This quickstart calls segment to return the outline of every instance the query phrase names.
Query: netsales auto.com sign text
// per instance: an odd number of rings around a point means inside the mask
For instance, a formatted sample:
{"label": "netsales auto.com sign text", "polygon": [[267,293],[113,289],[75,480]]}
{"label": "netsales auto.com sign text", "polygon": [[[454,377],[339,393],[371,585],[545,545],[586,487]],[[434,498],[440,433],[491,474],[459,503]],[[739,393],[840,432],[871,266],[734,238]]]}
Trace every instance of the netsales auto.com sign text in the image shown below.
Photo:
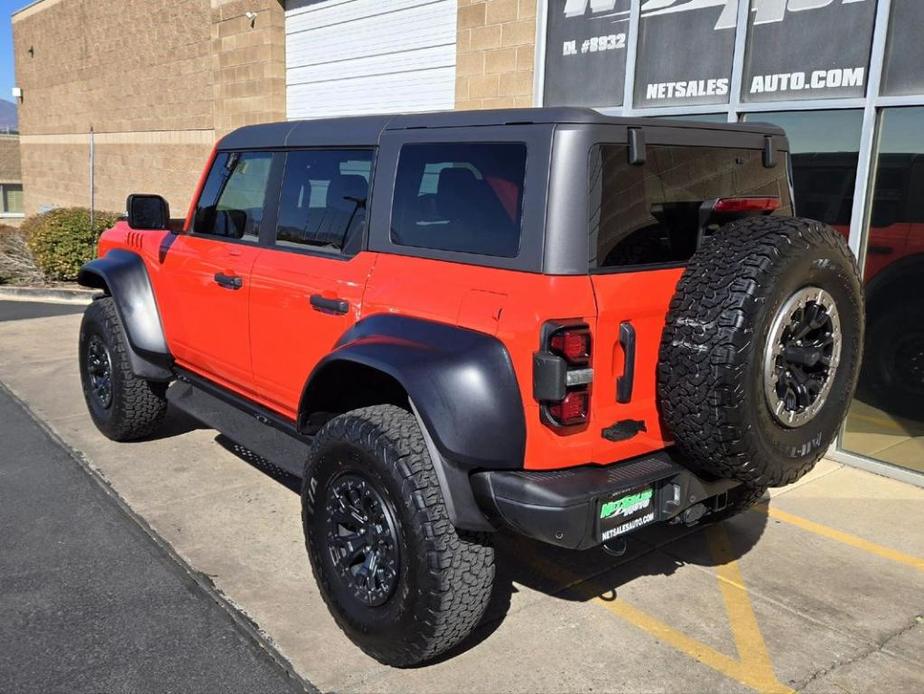
{"label": "netsales auto.com sign text", "polygon": [[[747,89],[752,95],[809,90],[821,90],[864,86],[866,67],[845,66],[822,70],[785,72],[751,76]],[[734,29],[737,25],[738,0],[645,0],[640,6],[640,14],[643,19],[656,16],[673,15],[711,8],[722,8],[713,30]],[[724,96],[728,94],[729,80],[722,75],[712,79],[699,79],[649,83],[645,85],[645,97],[649,101],[706,96]],[[782,22],[789,13],[799,13],[821,9],[834,5],[848,5],[864,2],[868,0],[751,0],[752,23],[756,26]],[[627,22],[629,13],[626,9],[616,10],[617,0],[567,0],[564,4],[564,14],[570,18],[584,16],[589,9],[592,15],[610,17],[616,22]],[[618,42],[606,44],[599,43],[596,37],[579,45],[574,41],[566,41],[562,52],[565,56],[625,47],[625,33],[614,35]]]}

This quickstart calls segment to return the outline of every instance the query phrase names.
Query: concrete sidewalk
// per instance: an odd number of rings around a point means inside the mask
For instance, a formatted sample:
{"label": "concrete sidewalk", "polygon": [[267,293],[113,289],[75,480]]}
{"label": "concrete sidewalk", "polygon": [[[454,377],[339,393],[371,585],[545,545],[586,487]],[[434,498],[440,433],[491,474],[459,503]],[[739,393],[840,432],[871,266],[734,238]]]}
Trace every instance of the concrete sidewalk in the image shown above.
{"label": "concrete sidewalk", "polygon": [[631,541],[629,554],[618,561],[598,551],[579,553],[561,551],[512,537],[499,537],[499,579],[490,616],[472,641],[441,662],[409,671],[383,667],[353,647],[330,619],[311,578],[299,522],[299,499],[290,480],[273,478],[234,454],[230,443],[175,413],[157,439],[135,444],[113,444],[98,434],[84,411],[76,365],[78,315],[0,323],[0,378],[64,439],[80,451],[137,513],[194,568],[212,577],[216,587],[266,634],[301,674],[323,690],[374,691],[620,691],[709,692],[754,691],[924,691],[924,490],[825,461],[796,485],[775,492],[767,506],[712,528],[679,531],[654,527]]}

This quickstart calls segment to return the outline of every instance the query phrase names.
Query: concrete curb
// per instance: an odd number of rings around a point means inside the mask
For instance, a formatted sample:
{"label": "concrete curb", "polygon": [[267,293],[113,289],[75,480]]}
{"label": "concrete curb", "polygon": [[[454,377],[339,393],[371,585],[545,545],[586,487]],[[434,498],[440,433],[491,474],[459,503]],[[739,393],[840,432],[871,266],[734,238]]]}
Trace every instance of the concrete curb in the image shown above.
{"label": "concrete curb", "polygon": [[97,290],[87,289],[53,288],[6,286],[0,286],[0,300],[25,301],[36,302],[87,305],[98,292]]}

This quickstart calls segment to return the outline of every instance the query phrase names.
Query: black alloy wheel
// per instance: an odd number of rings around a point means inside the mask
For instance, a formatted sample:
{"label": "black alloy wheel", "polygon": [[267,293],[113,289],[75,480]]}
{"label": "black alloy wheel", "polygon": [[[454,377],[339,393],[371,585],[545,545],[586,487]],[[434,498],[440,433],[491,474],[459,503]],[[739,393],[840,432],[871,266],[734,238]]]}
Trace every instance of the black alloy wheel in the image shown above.
{"label": "black alloy wheel", "polygon": [[898,381],[905,385],[909,390],[913,390],[924,396],[924,331],[918,326],[910,326],[912,331],[900,339],[894,350],[894,357],[895,371]]}
{"label": "black alloy wheel", "polygon": [[90,382],[90,390],[101,407],[108,410],[112,404],[112,361],[107,347],[99,335],[93,334],[89,340],[86,352],[86,367]]}
{"label": "black alloy wheel", "polygon": [[768,404],[775,419],[786,427],[799,427],[814,418],[825,403],[840,360],[841,344],[840,318],[833,297],[823,289],[816,287],[805,287],[792,295],[777,313],[769,334],[765,353],[764,370],[765,390]]}
{"label": "black alloy wheel", "polygon": [[340,474],[328,484],[324,499],[327,523],[327,539],[332,562],[343,585],[358,601],[370,607],[383,606],[397,587],[400,567],[400,553],[393,509],[371,480],[355,472]]}

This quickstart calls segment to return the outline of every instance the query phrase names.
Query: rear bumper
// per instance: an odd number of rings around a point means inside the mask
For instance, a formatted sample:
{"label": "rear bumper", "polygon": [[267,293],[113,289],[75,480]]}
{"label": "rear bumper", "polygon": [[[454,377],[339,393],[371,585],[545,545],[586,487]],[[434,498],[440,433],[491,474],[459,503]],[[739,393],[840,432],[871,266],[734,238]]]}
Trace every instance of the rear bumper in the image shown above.
{"label": "rear bumper", "polygon": [[570,549],[586,549],[629,533],[644,526],[673,519],[690,522],[713,510],[724,508],[724,493],[739,483],[729,480],[705,480],[683,467],[675,453],[667,451],[659,452],[606,466],[591,466],[549,471],[492,471],[476,473],[471,478],[475,496],[482,510],[495,522],[532,538]]}

